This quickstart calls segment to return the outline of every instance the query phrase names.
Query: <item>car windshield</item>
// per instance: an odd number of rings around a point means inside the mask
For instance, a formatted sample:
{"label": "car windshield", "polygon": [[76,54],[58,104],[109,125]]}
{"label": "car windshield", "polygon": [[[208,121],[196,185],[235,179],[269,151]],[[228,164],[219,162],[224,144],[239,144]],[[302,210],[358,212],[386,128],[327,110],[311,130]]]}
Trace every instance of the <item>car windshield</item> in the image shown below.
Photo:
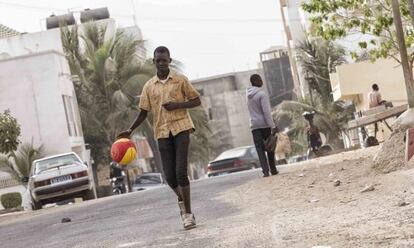
{"label": "car windshield", "polygon": [[66,155],[65,155],[39,161],[35,163],[35,174],[36,174],[42,171],[47,170],[52,168],[74,163],[78,163],[81,161],[73,154],[68,154]]}
{"label": "car windshield", "polygon": [[140,177],[136,178],[135,183],[136,184],[162,184],[161,179],[159,175],[141,175]]}
{"label": "car windshield", "polygon": [[246,153],[247,149],[243,148],[244,149],[235,149],[226,151],[219,155],[215,160],[223,160],[233,158],[239,157],[243,157]]}

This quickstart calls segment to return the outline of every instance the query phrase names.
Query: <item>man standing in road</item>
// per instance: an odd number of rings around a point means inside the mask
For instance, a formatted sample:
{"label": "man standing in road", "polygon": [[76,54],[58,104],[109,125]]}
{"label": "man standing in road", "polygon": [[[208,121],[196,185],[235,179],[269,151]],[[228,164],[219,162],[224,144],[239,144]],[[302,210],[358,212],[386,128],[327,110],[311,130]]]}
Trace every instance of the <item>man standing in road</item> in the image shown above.
{"label": "man standing in road", "polygon": [[178,197],[178,203],[183,224],[186,230],[194,228],[196,224],[194,216],[191,210],[190,187],[187,171],[188,163],[188,152],[190,139],[190,135],[194,130],[194,126],[187,109],[199,106],[201,103],[198,92],[194,89],[185,76],[170,71],[169,65],[172,61],[168,48],[162,46],[155,48],[153,61],[157,70],[157,74],[146,83],[141,94],[139,106],[140,112],[138,116],[129,129],[120,133],[117,137],[129,137],[135,128],[137,128],[146,118],[149,111],[153,114],[153,122],[154,132],[158,143],[162,161],[164,173],[168,184]]}
{"label": "man standing in road", "polygon": [[[275,125],[271,113],[271,108],[268,96],[265,93],[262,89],[263,83],[259,74],[252,74],[250,80],[252,86],[247,89],[247,103],[250,116],[250,124],[254,142],[259,158],[263,173],[263,177],[269,177],[269,168],[271,174],[275,176],[278,172],[275,163],[275,156],[274,151],[265,151],[265,140],[269,138],[271,135],[275,135]],[[267,152],[267,159],[266,156],[266,152]]]}

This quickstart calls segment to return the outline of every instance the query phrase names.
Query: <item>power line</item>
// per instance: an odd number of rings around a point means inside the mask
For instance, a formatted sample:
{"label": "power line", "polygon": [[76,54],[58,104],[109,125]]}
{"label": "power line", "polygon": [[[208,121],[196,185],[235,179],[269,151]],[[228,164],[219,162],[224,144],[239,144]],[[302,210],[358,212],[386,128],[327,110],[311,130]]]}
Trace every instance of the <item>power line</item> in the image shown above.
{"label": "power line", "polygon": [[195,34],[214,35],[218,35],[223,36],[221,35],[228,36],[276,36],[279,34],[275,33],[239,33],[219,32],[198,32],[179,30],[163,30],[151,29],[151,32],[166,33],[178,33]]}
{"label": "power line", "polygon": [[[170,17],[139,17],[139,21],[152,21],[156,22],[161,21],[185,22],[193,22],[191,23],[198,22],[236,22],[238,23],[243,22],[252,23],[257,22],[261,23],[266,22],[282,22],[284,21],[280,18],[250,18],[246,19],[242,18],[194,18],[188,17],[190,18]],[[115,14],[112,16],[122,18],[130,18],[133,16],[131,15],[125,15]],[[298,19],[296,20],[300,20],[302,19]]]}

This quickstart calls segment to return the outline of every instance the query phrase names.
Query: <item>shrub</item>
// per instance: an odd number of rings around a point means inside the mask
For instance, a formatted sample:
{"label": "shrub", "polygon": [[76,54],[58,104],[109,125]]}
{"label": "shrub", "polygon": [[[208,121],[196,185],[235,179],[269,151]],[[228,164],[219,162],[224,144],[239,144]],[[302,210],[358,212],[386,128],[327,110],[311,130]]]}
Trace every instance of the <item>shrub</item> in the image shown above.
{"label": "shrub", "polygon": [[20,193],[16,192],[12,193],[8,193],[1,195],[0,199],[1,203],[5,209],[8,209],[20,207],[22,204],[22,197]]}

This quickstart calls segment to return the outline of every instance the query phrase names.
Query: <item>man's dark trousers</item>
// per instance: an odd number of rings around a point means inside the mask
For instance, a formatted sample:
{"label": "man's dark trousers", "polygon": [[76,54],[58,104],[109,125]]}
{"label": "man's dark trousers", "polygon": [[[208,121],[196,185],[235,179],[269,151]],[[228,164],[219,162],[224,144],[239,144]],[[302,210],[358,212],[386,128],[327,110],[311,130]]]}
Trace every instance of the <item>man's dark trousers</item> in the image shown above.
{"label": "man's dark trousers", "polygon": [[[277,172],[275,160],[275,156],[274,151],[272,152],[267,152],[265,151],[265,146],[264,142],[271,134],[271,128],[265,128],[261,129],[256,129],[252,131],[254,143],[257,151],[262,169],[264,175],[268,175],[270,169],[271,174],[276,174]],[[267,153],[267,157],[266,159],[266,154]]]}

